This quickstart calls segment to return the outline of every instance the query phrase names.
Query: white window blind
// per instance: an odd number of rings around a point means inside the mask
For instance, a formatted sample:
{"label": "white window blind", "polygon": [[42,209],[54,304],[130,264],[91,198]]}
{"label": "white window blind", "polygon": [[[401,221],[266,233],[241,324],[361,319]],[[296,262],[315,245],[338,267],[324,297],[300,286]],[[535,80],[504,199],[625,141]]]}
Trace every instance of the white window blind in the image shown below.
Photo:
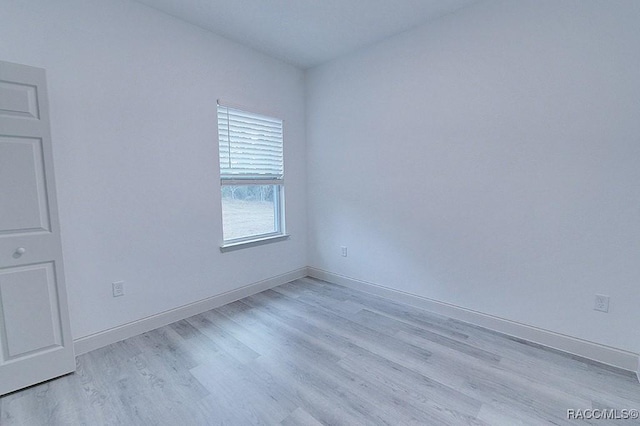
{"label": "white window blind", "polygon": [[222,180],[259,180],[282,181],[283,177],[283,124],[282,120],[272,118],[239,110],[234,108],[223,106],[218,104],[218,113],[219,147],[220,159],[220,171]]}

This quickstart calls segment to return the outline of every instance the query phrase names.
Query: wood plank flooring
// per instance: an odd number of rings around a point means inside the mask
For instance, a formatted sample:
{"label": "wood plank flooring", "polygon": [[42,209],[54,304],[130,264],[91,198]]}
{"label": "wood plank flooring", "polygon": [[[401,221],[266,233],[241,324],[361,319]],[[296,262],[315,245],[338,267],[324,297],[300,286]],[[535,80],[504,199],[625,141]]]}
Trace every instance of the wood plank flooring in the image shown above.
{"label": "wood plank flooring", "polygon": [[[640,385],[632,374],[525,343],[486,330],[373,296],[316,280],[304,278],[78,357],[76,373],[0,398],[0,424],[5,425],[397,425],[473,425],[612,424],[603,420],[567,420],[567,409],[640,409]],[[619,420],[618,424],[639,424],[637,420]]]}

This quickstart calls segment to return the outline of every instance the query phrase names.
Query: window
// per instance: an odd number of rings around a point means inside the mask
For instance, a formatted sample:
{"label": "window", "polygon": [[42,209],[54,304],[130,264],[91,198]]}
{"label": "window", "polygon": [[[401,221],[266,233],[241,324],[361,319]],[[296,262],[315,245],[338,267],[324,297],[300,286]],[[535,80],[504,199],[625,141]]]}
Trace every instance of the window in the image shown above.
{"label": "window", "polygon": [[244,245],[253,242],[284,238],[284,215],[283,124],[282,120],[248,112],[218,104],[218,122],[222,208],[224,248]]}

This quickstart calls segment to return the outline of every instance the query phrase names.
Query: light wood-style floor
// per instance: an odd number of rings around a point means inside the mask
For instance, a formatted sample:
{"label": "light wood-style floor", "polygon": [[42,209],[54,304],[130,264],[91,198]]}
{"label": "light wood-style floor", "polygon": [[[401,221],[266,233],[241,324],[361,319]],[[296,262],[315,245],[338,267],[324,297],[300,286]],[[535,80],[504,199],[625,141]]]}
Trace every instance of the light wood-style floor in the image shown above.
{"label": "light wood-style floor", "polygon": [[[605,421],[568,421],[567,409],[640,409],[640,385],[632,374],[520,342],[495,333],[346,288],[311,279],[302,279],[78,357],[77,373],[0,398],[0,425],[228,425],[409,424],[431,425],[484,424],[501,425],[580,424],[610,424]],[[629,425],[639,421],[627,420],[618,423]]]}

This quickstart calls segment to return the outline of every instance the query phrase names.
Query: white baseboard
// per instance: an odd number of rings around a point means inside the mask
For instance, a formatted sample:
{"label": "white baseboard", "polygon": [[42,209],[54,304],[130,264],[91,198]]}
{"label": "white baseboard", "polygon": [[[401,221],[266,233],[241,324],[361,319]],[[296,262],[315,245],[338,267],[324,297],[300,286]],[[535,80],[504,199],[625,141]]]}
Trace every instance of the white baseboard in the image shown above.
{"label": "white baseboard", "polygon": [[632,372],[636,372],[640,381],[640,367],[638,354],[561,334],[475,311],[454,305],[397,290],[311,267],[308,267],[308,276],[383,297],[401,303],[409,305],[514,337],[595,361]]}
{"label": "white baseboard", "polygon": [[74,340],[75,355],[80,355],[105,346],[164,326],[218,307],[260,292],[289,282],[307,276],[307,268],[302,268],[284,274],[267,279],[218,295],[179,307],[106,330]]}

